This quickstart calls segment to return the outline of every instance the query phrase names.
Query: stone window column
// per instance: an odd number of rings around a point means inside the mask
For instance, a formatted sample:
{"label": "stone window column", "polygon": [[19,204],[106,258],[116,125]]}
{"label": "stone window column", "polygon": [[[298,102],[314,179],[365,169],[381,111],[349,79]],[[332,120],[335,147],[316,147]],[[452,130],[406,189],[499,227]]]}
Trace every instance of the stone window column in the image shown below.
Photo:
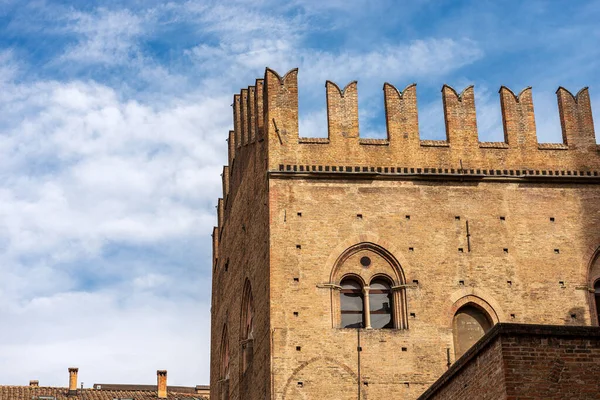
{"label": "stone window column", "polygon": [[364,314],[365,326],[366,329],[372,329],[371,325],[370,308],[369,293],[370,287],[366,285],[363,289],[364,308],[363,310]]}

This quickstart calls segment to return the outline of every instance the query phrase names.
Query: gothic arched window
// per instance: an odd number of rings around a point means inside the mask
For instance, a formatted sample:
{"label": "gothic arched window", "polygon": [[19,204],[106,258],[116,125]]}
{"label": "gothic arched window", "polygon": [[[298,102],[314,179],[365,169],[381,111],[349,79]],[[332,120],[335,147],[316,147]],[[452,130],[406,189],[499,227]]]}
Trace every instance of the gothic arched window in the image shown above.
{"label": "gothic arched window", "polygon": [[363,287],[361,283],[352,278],[345,278],[341,283],[340,300],[341,322],[341,327],[346,328],[359,328],[365,326],[364,321]]}
{"label": "gothic arched window", "polygon": [[466,304],[457,311],[453,320],[453,327],[455,351],[455,355],[456,359],[460,358],[463,354],[491,329],[493,324],[491,319],[483,309],[472,304]]}
{"label": "gothic arched window", "polygon": [[252,292],[249,281],[246,281],[244,289],[242,305],[241,326],[242,369],[242,373],[245,373],[251,365],[253,356],[254,324],[254,306]]}
{"label": "gothic arched window", "polygon": [[387,280],[380,278],[376,278],[371,283],[368,291],[369,295],[370,319],[371,327],[376,329],[387,328],[393,328],[392,297],[392,292],[391,287]]}
{"label": "gothic arched window", "polygon": [[219,387],[219,400],[229,400],[229,379],[230,371],[229,367],[230,363],[229,362],[230,358],[229,351],[229,345],[227,325],[225,325],[223,331],[220,350],[220,354]]}
{"label": "gothic arched window", "polygon": [[408,329],[408,319],[406,289],[407,285],[403,271],[398,261],[388,250],[372,242],[361,242],[346,249],[337,259],[332,269],[329,284],[331,291],[332,326],[336,328],[395,329]]}

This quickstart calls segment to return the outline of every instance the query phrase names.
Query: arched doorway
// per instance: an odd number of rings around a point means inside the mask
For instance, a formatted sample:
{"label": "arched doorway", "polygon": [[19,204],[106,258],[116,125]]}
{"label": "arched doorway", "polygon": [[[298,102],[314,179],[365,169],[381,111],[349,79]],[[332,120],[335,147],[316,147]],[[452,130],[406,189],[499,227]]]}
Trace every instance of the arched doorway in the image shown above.
{"label": "arched doorway", "polygon": [[493,323],[489,315],[481,308],[473,304],[466,304],[459,309],[454,316],[453,323],[455,358],[458,359],[472,346],[492,328]]}

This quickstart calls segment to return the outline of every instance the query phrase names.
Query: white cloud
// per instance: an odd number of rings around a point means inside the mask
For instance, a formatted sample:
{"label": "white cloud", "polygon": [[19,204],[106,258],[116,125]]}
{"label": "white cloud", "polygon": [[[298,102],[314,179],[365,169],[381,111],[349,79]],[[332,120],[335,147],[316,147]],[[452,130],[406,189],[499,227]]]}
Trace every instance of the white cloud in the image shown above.
{"label": "white cloud", "polygon": [[[169,367],[173,379],[182,383],[208,383],[208,313],[210,256],[206,251],[199,253],[196,245],[187,249],[187,264],[182,271],[177,259],[154,260],[139,253],[139,261],[127,264],[107,260],[104,252],[108,244],[158,249],[179,242],[207,242],[202,248],[209,249],[210,231],[215,219],[214,205],[221,189],[220,171],[226,156],[225,136],[230,124],[230,108],[227,99],[196,94],[193,99],[163,99],[158,106],[131,100],[121,100],[114,90],[97,83],[42,81],[30,84],[4,84],[0,113],[17,108],[23,111],[7,124],[0,137],[2,186],[0,190],[0,244],[2,251],[0,294],[3,320],[14,328],[0,332],[0,352],[11,371],[2,375],[2,382],[14,384],[28,378],[38,378],[47,384],[62,384],[66,365],[76,364],[93,380],[153,382],[153,369]],[[96,289],[86,287],[86,279],[105,281]],[[24,351],[35,355],[35,359],[23,357]],[[31,367],[37,362],[43,363],[45,368]],[[202,253],[204,260],[193,260]],[[37,370],[44,376],[32,376]]]}
{"label": "white cloud", "polygon": [[136,41],[144,32],[142,25],[143,19],[127,10],[110,11],[105,9],[100,9],[93,13],[87,13],[75,11],[66,17],[71,22],[67,24],[69,31],[77,35],[79,39],[77,44],[68,48],[62,56],[60,61],[76,61],[83,64],[99,63],[104,64],[123,64],[135,57],[138,50]]}

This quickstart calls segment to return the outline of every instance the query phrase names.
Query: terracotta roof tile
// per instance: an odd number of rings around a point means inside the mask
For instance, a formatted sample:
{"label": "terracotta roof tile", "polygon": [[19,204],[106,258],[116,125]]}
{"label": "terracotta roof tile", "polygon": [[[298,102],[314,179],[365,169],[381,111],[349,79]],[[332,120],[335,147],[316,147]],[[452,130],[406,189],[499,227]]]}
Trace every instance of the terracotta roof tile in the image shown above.
{"label": "terracotta roof tile", "polygon": [[[45,397],[48,400],[112,400],[119,399],[142,400],[157,400],[157,395],[156,386],[148,385],[106,385],[111,387],[118,386],[127,386],[123,390],[101,389],[85,388],[87,389],[78,389],[75,394],[69,395],[69,388],[51,387],[11,386],[0,386],[0,400],[43,400]],[[205,396],[191,392],[193,388],[181,387],[169,387],[168,394],[168,400],[209,400]]]}

